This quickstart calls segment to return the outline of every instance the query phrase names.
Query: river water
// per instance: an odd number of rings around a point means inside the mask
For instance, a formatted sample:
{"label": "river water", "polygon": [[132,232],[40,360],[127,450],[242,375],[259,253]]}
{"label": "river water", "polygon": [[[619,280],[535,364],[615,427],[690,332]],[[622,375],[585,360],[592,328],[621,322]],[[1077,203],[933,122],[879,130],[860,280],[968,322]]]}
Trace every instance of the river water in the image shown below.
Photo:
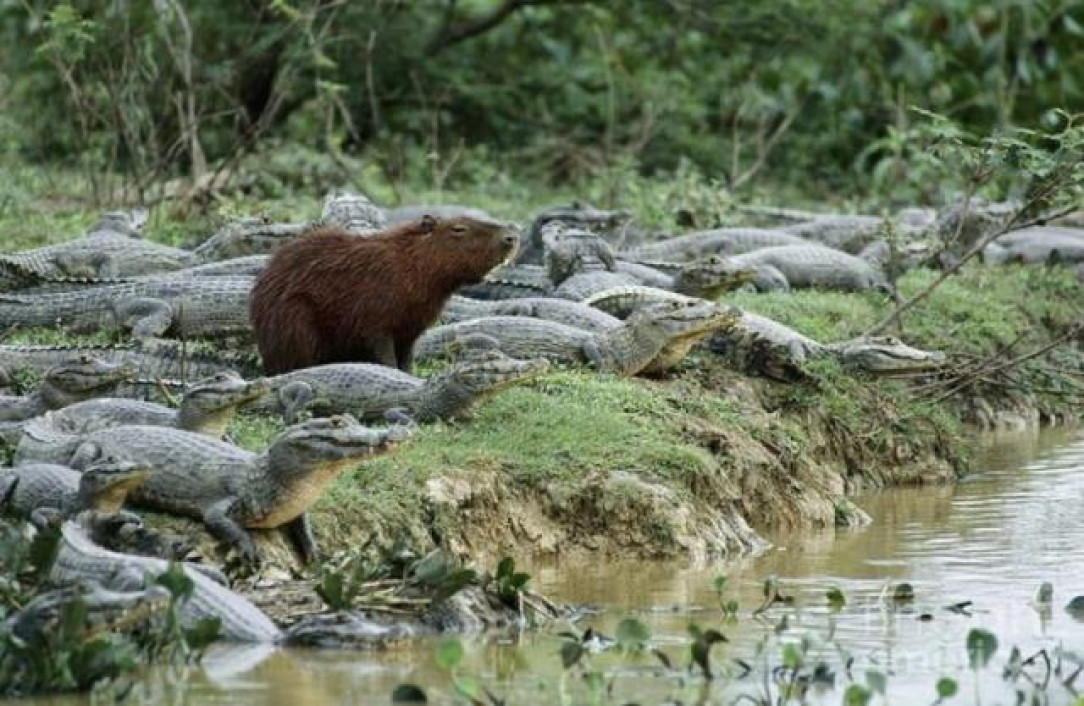
{"label": "river water", "polygon": [[[682,670],[689,660],[689,623],[720,630],[730,640],[712,650],[717,671],[736,668],[735,657],[751,661],[758,643],[769,638],[772,664],[779,664],[783,644],[814,639],[808,660],[826,659],[835,673],[835,690],[811,691],[807,702],[839,704],[848,682],[839,647],[853,658],[851,678],[866,685],[868,670],[885,675],[887,704],[933,704],[938,677],[952,676],[960,691],[948,704],[1015,704],[1014,685],[1002,679],[1002,670],[1015,644],[1026,657],[1045,647],[1050,655],[1060,646],[1084,656],[1084,618],[1075,619],[1063,608],[1073,596],[1084,594],[1084,433],[1055,429],[1037,434],[994,438],[975,460],[976,473],[955,486],[892,490],[854,498],[875,520],[863,529],[773,537],[776,546],[758,558],[700,566],[650,562],[550,564],[531,567],[535,588],[557,600],[591,605],[600,610],[577,624],[611,636],[621,618],[633,617],[650,627],[653,643]],[[452,703],[450,680],[433,662],[436,641],[420,641],[413,649],[371,654],[261,648],[215,650],[179,685],[167,686],[158,674],[141,684],[134,695],[154,703],[260,704],[388,704],[395,685],[411,681],[428,691],[430,703]],[[562,638],[549,632],[464,640],[465,656],[459,673],[478,680],[510,704],[569,703],[592,703],[583,678],[563,675],[558,653]],[[764,679],[716,680],[707,688],[703,679],[664,675],[654,656],[623,658],[612,650],[588,656],[587,664],[613,682],[612,698],[601,703],[733,703],[738,694],[764,695]],[[999,645],[988,668],[970,672],[964,638],[975,627],[995,633]],[[748,615],[762,602],[764,578],[774,575],[793,603],[773,607],[757,620]],[[739,601],[739,619],[730,625],[722,619],[712,581],[721,574],[728,577],[725,598]],[[1039,703],[1074,704],[1076,698],[1052,675]],[[1046,580],[1054,585],[1053,607],[1044,611],[1031,604],[1038,586]],[[915,600],[900,604],[888,598],[896,582],[911,583]],[[833,612],[824,596],[832,585],[841,589],[847,605]],[[1027,669],[1031,677],[1042,682],[1046,671],[1042,665]],[[777,635],[774,628],[786,614],[789,627]],[[1065,661],[1060,679],[1065,679],[1076,667]],[[969,601],[966,610],[956,612],[946,606]],[[79,703],[72,698],[32,703]],[[1084,694],[1084,673],[1075,684]],[[823,640],[834,624],[834,641]]]}

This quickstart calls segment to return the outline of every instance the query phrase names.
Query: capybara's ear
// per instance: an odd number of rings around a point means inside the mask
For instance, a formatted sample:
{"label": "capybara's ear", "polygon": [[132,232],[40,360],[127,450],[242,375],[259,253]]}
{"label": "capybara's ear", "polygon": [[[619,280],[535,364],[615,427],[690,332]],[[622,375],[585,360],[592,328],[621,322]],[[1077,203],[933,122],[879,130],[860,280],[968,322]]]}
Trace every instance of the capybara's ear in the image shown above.
{"label": "capybara's ear", "polygon": [[432,233],[436,226],[436,221],[434,217],[428,214],[426,214],[421,217],[421,230],[426,233]]}

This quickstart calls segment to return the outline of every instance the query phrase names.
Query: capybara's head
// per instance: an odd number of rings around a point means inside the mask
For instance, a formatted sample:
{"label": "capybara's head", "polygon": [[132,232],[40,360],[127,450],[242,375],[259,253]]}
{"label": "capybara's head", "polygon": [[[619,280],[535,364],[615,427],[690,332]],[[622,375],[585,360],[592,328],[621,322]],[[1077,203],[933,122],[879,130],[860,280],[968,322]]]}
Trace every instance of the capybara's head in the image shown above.
{"label": "capybara's head", "polygon": [[431,273],[435,276],[444,271],[461,285],[479,283],[491,269],[510,261],[514,257],[519,238],[509,225],[500,222],[467,217],[435,218],[426,214],[416,221],[416,236],[411,247],[420,262],[432,264]]}

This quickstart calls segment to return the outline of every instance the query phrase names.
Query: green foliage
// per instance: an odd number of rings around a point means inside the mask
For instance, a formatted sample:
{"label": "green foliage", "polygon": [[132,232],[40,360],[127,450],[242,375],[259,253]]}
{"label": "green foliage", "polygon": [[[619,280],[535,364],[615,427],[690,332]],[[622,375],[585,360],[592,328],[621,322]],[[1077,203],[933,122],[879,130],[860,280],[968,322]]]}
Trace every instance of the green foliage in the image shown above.
{"label": "green foliage", "polygon": [[958,691],[958,684],[953,678],[943,677],[937,681],[935,688],[939,702],[954,697]]}
{"label": "green foliage", "polygon": [[[939,0],[923,3],[787,0],[750,4],[736,0],[677,0],[667,3],[529,3],[481,32],[465,32],[489,10],[464,2],[438,13],[425,3],[353,3],[340,7],[312,0],[273,3],[167,4],[165,13],[146,2],[116,13],[106,0],[56,3],[32,0],[0,6],[0,35],[6,47],[0,71],[11,83],[0,126],[27,156],[52,158],[77,155],[85,168],[124,167],[140,190],[153,175],[188,170],[205,155],[214,162],[259,138],[284,138],[332,152],[365,151],[390,179],[421,178],[438,192],[476,178],[478,148],[502,168],[559,183],[595,183],[604,202],[629,195],[627,173],[679,175],[690,166],[717,185],[739,190],[764,174],[811,189],[882,189],[890,199],[930,193],[937,164],[907,162],[914,107],[949,115],[973,132],[1056,122],[1052,109],[1082,103],[1081,0],[1053,3],[985,3],[978,0]],[[28,131],[24,126],[45,123],[50,130]]]}
{"label": "green foliage", "polygon": [[994,634],[982,629],[976,628],[969,631],[966,640],[966,644],[970,665],[973,670],[984,669],[998,648],[998,640]]}
{"label": "green foliage", "polygon": [[499,561],[497,569],[493,579],[493,589],[499,599],[506,605],[512,607],[516,606],[521,592],[525,590],[531,578],[529,573],[516,571],[514,559],[510,557],[504,557]]}

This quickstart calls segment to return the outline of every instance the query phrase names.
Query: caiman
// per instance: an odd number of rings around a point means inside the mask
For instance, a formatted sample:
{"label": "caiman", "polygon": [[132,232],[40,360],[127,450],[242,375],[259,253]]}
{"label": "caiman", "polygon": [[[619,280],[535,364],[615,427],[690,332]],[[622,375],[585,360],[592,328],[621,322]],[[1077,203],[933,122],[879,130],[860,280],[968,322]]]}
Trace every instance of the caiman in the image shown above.
{"label": "caiman", "polygon": [[388,220],[383,210],[375,205],[366,197],[358,193],[345,190],[333,190],[325,196],[321,218],[324,223],[339,225],[348,231],[361,235],[378,232],[386,227]]}
{"label": "caiman", "polygon": [[28,422],[23,429],[15,450],[14,459],[16,463],[35,461],[58,463],[69,463],[83,435],[102,429],[126,425],[142,425],[165,426],[203,434],[213,438],[223,438],[228,425],[240,407],[269,393],[272,387],[263,378],[246,381],[233,371],[225,371],[191,385],[184,391],[179,407],[175,409],[151,402],[121,398],[100,398],[77,403],[45,414]]}
{"label": "caiman", "polygon": [[116,455],[150,466],[154,473],[128,496],[133,505],[201,519],[213,535],[238,549],[245,562],[259,563],[260,558],[248,529],[283,529],[299,551],[302,561],[308,563],[316,556],[317,548],[305,513],[340,472],[389,451],[411,437],[412,431],[408,425],[374,429],[361,426],[352,416],[346,415],[311,420],[289,427],[275,437],[265,452],[256,454],[200,434],[167,427],[137,425],[109,428],[85,435],[70,464],[80,470],[102,455]]}
{"label": "caiman", "polygon": [[247,277],[178,277],[165,276],[139,279],[119,284],[48,294],[16,295],[0,295],[0,320],[10,327],[46,327],[59,326],[82,333],[118,327],[131,331],[134,337],[144,339],[167,335],[183,337],[216,336],[247,333],[252,330],[248,317],[248,298],[255,279]]}
{"label": "caiman", "polygon": [[487,301],[454,295],[446,305],[439,319],[440,323],[454,323],[489,316],[524,316],[548,320],[586,330],[597,332],[621,326],[621,321],[593,307],[572,300],[550,297],[527,297],[503,300]]}
{"label": "caiman", "polygon": [[859,291],[874,290],[891,293],[891,287],[885,275],[867,262],[855,256],[828,247],[813,245],[809,246],[783,246],[766,248],[734,257],[730,260],[737,265],[755,268],[757,272],[757,287],[762,290],[777,288],[778,285],[766,286],[761,283],[766,280],[785,284],[785,288],[820,288],[844,291]]}
{"label": "caiman", "polygon": [[[133,632],[160,616],[164,616],[172,601],[172,595],[166,587],[154,585],[138,590],[113,591],[91,582],[60,587],[40,594],[0,623],[0,638],[13,637],[32,648],[55,649],[56,645],[50,642],[50,637],[64,633],[68,638],[83,642],[105,633],[123,634]],[[33,668],[28,664],[20,669],[9,663],[1,670],[16,684],[36,677],[28,672]],[[72,616],[79,616],[78,633],[72,633]],[[77,603],[80,610],[72,610]]]}
{"label": "caiman", "polygon": [[[833,357],[844,367],[861,371],[874,376],[906,375],[935,370],[945,364],[944,353],[914,348],[893,337],[867,337],[827,344],[822,344],[774,320],[743,310],[735,325],[715,333],[706,339],[705,345],[711,351],[724,357],[730,367],[745,373],[790,382],[809,377],[804,368],[807,362],[816,358]],[[667,291],[644,287],[625,287],[599,293],[586,302],[620,318],[632,316],[639,309],[666,301],[689,301],[684,297]]]}
{"label": "caiman", "polygon": [[[115,345],[0,345],[0,366],[10,374],[42,375],[51,367],[84,354],[113,363],[132,363],[136,369],[134,377],[136,381],[174,380],[188,382],[212,376],[224,370],[234,370],[247,377],[259,376],[261,369],[258,356],[253,352],[224,350],[210,352],[182,342],[159,340],[153,340]],[[149,394],[146,382],[135,385],[124,383],[117,396],[145,396]]]}
{"label": "caiman", "polygon": [[[158,558],[113,552],[93,543],[79,524],[70,520],[63,523],[58,554],[50,572],[50,578],[59,585],[69,585],[89,580],[115,591],[146,590],[148,578],[165,573],[169,568],[169,562]],[[224,640],[238,642],[275,642],[283,636],[278,627],[259,609],[246,599],[212,579],[190,564],[181,563],[182,570],[194,584],[192,594],[178,605],[180,623],[187,629],[195,628],[202,620],[215,618],[220,621],[220,634]]]}
{"label": "caiman", "polygon": [[[67,466],[45,463],[29,463],[10,468],[0,469],[0,507],[7,513],[21,518],[30,519],[39,527],[49,524],[47,518],[55,515],[66,519],[86,511],[107,515],[119,515],[129,492],[147,479],[151,472],[148,466],[112,457],[104,457],[91,464],[81,473]],[[127,520],[138,522],[138,518],[128,515]]]}
{"label": "caiman", "polygon": [[632,221],[632,214],[628,211],[622,210],[610,211],[598,209],[586,203],[574,202],[566,206],[555,206],[538,213],[533,219],[524,236],[523,241],[515,260],[516,264],[542,264],[544,257],[543,230],[549,224],[559,224],[620,239],[620,232]]}
{"label": "caiman", "polygon": [[779,230],[756,228],[722,228],[695,232],[662,240],[619,252],[617,257],[634,262],[682,262],[714,255],[732,256],[755,251],[763,248],[787,245],[813,245],[811,241]]}
{"label": "caiman", "polygon": [[325,197],[321,219],[290,223],[276,223],[265,217],[247,217],[227,223],[192,251],[197,263],[207,263],[256,255],[269,255],[282,245],[289,242],[321,224],[325,219],[332,223],[344,219],[352,230],[368,222],[371,228],[379,228],[384,226],[384,214],[360,195],[345,191],[333,191]]}
{"label": "caiman", "polygon": [[[591,363],[598,372],[626,376],[658,372],[672,366],[697,342],[713,332],[733,325],[738,316],[732,309],[706,301],[690,299],[680,302],[668,302],[641,308],[619,327],[600,332],[592,332],[541,319],[512,316],[485,317],[430,329],[419,339],[416,350],[419,358],[441,356],[448,345],[461,338],[480,334],[495,339],[501,350],[515,357],[543,357],[556,362],[571,364]],[[659,357],[665,349],[670,355]]]}
{"label": "caiman", "polygon": [[257,405],[264,410],[280,412],[288,424],[296,422],[301,410],[310,410],[317,414],[349,413],[360,419],[376,419],[391,409],[402,408],[415,420],[423,422],[463,415],[470,406],[506,387],[542,374],[549,369],[549,362],[542,358],[520,360],[496,351],[477,351],[456,361],[443,370],[424,380],[390,367],[371,364],[349,363],[315,366],[268,378],[267,383],[272,391],[267,400]]}
{"label": "caiman", "polygon": [[[36,416],[113,390],[123,381],[133,379],[137,371],[136,366],[129,362],[111,362],[91,355],[77,355],[47,369],[39,386],[33,393],[25,396],[0,396],[0,423],[19,422]],[[10,425],[4,424],[4,437],[8,436]]]}
{"label": "caiman", "polygon": [[176,270],[199,262],[192,252],[143,240],[138,231],[143,213],[108,212],[79,239],[26,251],[0,255],[0,291],[12,291],[53,281],[88,278],[111,280]]}

